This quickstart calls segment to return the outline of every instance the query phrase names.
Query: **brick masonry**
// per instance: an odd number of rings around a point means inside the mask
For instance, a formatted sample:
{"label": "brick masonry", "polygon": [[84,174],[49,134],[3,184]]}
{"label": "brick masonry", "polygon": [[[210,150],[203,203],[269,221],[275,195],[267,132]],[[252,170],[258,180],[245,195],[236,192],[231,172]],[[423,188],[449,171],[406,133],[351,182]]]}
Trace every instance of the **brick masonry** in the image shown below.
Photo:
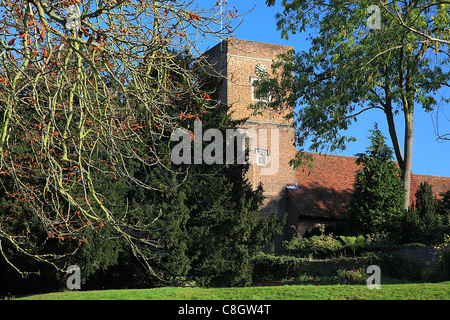
{"label": "brick masonry", "polygon": [[233,118],[241,119],[247,118],[249,120],[279,123],[292,124],[293,120],[286,120],[284,117],[291,111],[287,109],[279,112],[275,111],[265,112],[261,115],[254,115],[248,106],[253,103],[251,77],[258,77],[255,73],[255,68],[256,64],[261,64],[266,65],[269,77],[273,76],[271,66],[273,62],[277,60],[277,56],[292,49],[293,47],[237,39],[230,39],[219,44],[207,51],[204,55],[211,64],[213,68],[221,74],[227,80],[223,82],[221,101],[231,106],[231,114]]}
{"label": "brick masonry", "polygon": [[[255,156],[252,151],[257,147],[267,149],[269,154],[267,166],[260,166],[255,164],[256,160],[254,157],[246,177],[255,189],[261,183],[263,187],[265,199],[260,210],[262,217],[277,212],[280,216],[287,212],[287,195],[286,186],[291,186],[295,184],[296,177],[293,169],[288,162],[293,159],[296,151],[294,142],[295,130],[292,119],[288,120],[285,116],[290,113],[289,109],[277,111],[271,110],[264,110],[256,115],[248,106],[255,103],[252,92],[252,77],[257,78],[254,67],[258,64],[263,64],[267,70],[267,76],[274,77],[271,66],[279,54],[285,53],[293,47],[236,39],[230,39],[219,44],[205,52],[205,56],[217,72],[225,78],[221,90],[221,102],[226,103],[230,106],[231,117],[235,119],[247,119],[240,128],[256,133],[249,138],[250,156]],[[280,251],[281,243],[285,236],[280,236],[266,246],[266,251],[271,252]],[[261,139],[267,141],[262,143]]]}
{"label": "brick masonry", "polygon": [[[261,182],[266,199],[261,209],[262,215],[269,214],[275,210],[283,214],[286,210],[286,186],[295,184],[295,172],[288,162],[295,156],[295,148],[294,139],[295,131],[292,120],[285,119],[290,110],[275,111],[271,110],[263,110],[262,114],[254,114],[249,106],[256,101],[253,100],[251,78],[256,76],[255,67],[258,63],[266,66],[269,77],[273,76],[271,68],[272,63],[277,60],[278,55],[292,49],[292,47],[237,39],[230,39],[213,47],[204,54],[215,69],[226,79],[221,90],[221,101],[230,105],[231,118],[247,120],[240,128],[257,133],[251,143],[253,147],[249,154],[253,156],[255,147],[268,149],[269,154],[267,166],[250,165],[247,177],[255,189]],[[260,139],[267,138],[267,143],[262,143]],[[272,140],[272,134],[275,134],[274,140]]]}

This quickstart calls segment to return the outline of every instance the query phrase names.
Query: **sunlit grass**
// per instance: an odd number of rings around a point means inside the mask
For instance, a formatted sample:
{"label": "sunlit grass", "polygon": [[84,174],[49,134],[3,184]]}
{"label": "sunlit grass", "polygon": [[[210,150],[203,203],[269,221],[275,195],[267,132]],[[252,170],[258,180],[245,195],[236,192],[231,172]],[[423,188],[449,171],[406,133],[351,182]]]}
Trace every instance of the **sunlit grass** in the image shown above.
{"label": "sunlit grass", "polygon": [[381,285],[381,289],[369,289],[364,285],[303,285],[281,286],[272,286],[233,288],[199,288],[195,287],[179,288],[165,288],[130,290],[75,291],[70,291],[26,296],[16,299],[43,300],[198,300],[313,300],[406,300],[410,299],[419,300],[450,300],[450,282],[436,283],[392,284]]}

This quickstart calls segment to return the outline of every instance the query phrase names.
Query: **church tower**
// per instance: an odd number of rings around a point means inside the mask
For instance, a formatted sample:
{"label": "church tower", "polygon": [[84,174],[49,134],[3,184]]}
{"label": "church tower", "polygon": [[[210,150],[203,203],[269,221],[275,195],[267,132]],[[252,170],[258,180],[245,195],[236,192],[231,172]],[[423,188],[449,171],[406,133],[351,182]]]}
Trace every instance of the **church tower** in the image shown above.
{"label": "church tower", "polygon": [[259,100],[266,101],[271,97],[258,97],[255,93],[254,81],[264,75],[270,77],[272,73],[271,64],[276,61],[278,55],[292,49],[293,47],[236,39],[228,39],[218,44],[206,52],[205,56],[212,65],[214,69],[221,73],[224,79],[221,90],[221,101],[229,105],[232,119],[247,119],[241,127],[249,136],[248,142],[250,156],[253,160],[247,174],[249,181],[255,189],[261,182],[263,187],[265,199],[261,211],[262,215],[271,214],[276,210],[279,214],[283,214],[287,211],[286,186],[291,186],[295,184],[295,173],[289,162],[295,156],[294,131],[293,120],[285,120],[286,111],[282,112],[270,110],[263,110],[261,114],[256,114],[248,107]]}

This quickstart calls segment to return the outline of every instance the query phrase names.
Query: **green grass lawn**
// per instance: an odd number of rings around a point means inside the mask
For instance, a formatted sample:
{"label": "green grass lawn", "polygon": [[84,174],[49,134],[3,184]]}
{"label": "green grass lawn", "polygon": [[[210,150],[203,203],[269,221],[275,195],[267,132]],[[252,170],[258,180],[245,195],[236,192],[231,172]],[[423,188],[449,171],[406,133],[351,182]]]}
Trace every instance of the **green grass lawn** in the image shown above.
{"label": "green grass lawn", "polygon": [[198,288],[194,287],[182,288],[165,288],[130,290],[79,291],[70,291],[21,297],[15,299],[40,300],[331,300],[411,300],[450,300],[450,281],[446,282],[434,283],[392,284],[381,285],[381,289],[369,289],[364,285],[304,285],[231,288]]}

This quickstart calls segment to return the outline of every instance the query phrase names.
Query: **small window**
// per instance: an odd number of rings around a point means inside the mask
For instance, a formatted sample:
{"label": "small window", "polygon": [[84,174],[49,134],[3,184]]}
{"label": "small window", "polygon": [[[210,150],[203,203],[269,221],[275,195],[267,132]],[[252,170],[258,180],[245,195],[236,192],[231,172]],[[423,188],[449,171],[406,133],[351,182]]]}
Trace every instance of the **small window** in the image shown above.
{"label": "small window", "polygon": [[250,82],[252,85],[252,100],[255,101],[269,102],[270,100],[270,94],[267,94],[267,96],[262,96],[257,94],[257,90],[258,86],[255,82],[259,80],[260,80],[260,78],[254,77],[250,77]]}
{"label": "small window", "polygon": [[256,157],[256,164],[259,166],[267,166],[269,153],[268,149],[262,148],[257,148],[255,149]]}

